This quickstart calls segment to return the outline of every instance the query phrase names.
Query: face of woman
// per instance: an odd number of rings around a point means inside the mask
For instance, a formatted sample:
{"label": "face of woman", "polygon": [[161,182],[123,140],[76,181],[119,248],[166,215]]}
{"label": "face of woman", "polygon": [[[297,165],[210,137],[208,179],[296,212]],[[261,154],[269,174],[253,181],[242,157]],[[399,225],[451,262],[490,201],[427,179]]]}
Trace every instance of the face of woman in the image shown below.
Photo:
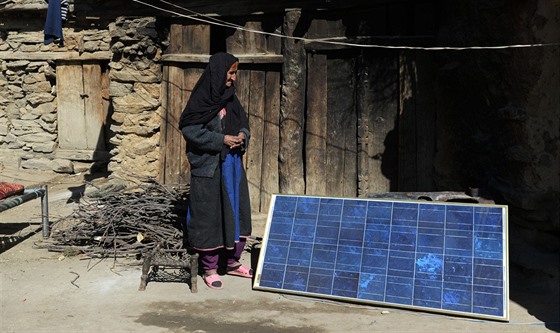
{"label": "face of woman", "polygon": [[231,87],[236,79],[237,72],[238,62],[235,62],[229,69],[227,73],[226,83],[226,87]]}

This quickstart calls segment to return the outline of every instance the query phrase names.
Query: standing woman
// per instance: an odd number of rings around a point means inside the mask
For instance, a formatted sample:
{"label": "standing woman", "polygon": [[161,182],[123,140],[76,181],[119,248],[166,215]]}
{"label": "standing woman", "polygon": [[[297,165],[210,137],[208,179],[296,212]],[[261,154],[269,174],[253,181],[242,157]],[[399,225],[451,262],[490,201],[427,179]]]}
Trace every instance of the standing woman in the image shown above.
{"label": "standing woman", "polygon": [[190,195],[187,219],[187,237],[188,245],[198,252],[205,282],[211,289],[222,289],[222,282],[218,273],[218,264],[225,261],[227,274],[251,278],[253,274],[252,269],[239,263],[247,239],[252,233],[250,202],[246,174],[243,166],[242,157],[248,145],[250,134],[247,116],[235,93],[235,83],[238,63],[238,59],[231,54],[221,52],[211,56],[208,64],[193,90],[190,98],[181,115],[180,126],[183,135],[187,142],[187,155],[191,168]]}

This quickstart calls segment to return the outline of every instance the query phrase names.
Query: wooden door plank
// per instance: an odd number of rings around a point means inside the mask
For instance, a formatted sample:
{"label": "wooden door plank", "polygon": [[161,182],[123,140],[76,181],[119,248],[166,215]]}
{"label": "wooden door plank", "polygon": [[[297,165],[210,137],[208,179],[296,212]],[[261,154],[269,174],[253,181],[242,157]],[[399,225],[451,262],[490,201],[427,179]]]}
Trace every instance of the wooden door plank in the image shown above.
{"label": "wooden door plank", "polygon": [[271,66],[269,66],[266,75],[265,106],[264,113],[264,123],[262,164],[261,199],[260,211],[264,213],[268,213],[271,197],[272,194],[279,193],[278,158],[280,141],[279,132],[280,104],[280,72]]}
{"label": "wooden door plank", "polygon": [[181,53],[205,54],[209,54],[210,50],[210,24],[190,24],[183,27],[183,38],[179,41],[182,41],[179,48]]}
{"label": "wooden door plank", "polygon": [[251,82],[249,98],[249,106],[248,110],[249,123],[251,131],[251,145],[247,153],[247,173],[252,210],[256,212],[260,211],[261,201],[260,195],[261,191],[262,167],[262,155],[264,154],[263,147],[265,97],[265,73],[263,70],[255,69],[250,72]]}
{"label": "wooden door plank", "polygon": [[357,167],[358,177],[358,197],[366,197],[370,190],[369,183],[370,172],[369,167],[369,161],[371,158],[369,149],[372,144],[372,136],[370,124],[370,113],[372,113],[371,107],[373,100],[372,87],[373,85],[372,70],[369,57],[365,57],[362,52],[358,58],[359,64],[357,67],[357,84],[356,97],[358,117],[358,163]]}
{"label": "wooden door plank", "polygon": [[169,154],[167,150],[168,144],[168,140],[167,136],[168,134],[170,106],[168,105],[169,101],[169,83],[170,85],[169,76],[169,65],[164,65],[162,69],[162,98],[161,103],[162,107],[160,134],[160,149],[159,166],[158,181],[162,184],[166,184],[167,174],[167,168],[166,160],[169,158],[173,158]]}
{"label": "wooden door plank", "polygon": [[340,89],[336,90],[340,98],[339,100],[342,114],[344,115],[343,119],[341,132],[344,143],[344,152],[343,159],[344,163],[343,172],[343,186],[341,196],[348,197],[355,197],[357,193],[357,119],[355,99],[355,86],[356,88],[354,58],[344,58],[340,63],[336,64],[334,68],[338,68],[342,79]]}
{"label": "wooden door plank", "polygon": [[81,63],[72,62],[57,65],[57,92],[58,110],[59,148],[66,150],[83,150],[87,149],[87,143],[85,134],[86,130],[84,101],[82,97],[84,93],[83,86],[83,76]]}
{"label": "wooden door plank", "polygon": [[328,109],[327,174],[327,195],[353,197],[357,195],[357,118],[355,103],[355,87],[354,62],[352,58],[343,57],[328,59]]}
{"label": "wooden door plank", "polygon": [[103,108],[102,87],[102,77],[101,68],[98,63],[84,63],[83,66],[84,92],[85,118],[86,130],[85,134],[87,147],[86,149],[96,151],[105,151],[104,139],[105,113]]}
{"label": "wooden door plank", "polygon": [[370,68],[371,90],[370,114],[369,119],[370,136],[368,153],[369,157],[368,175],[368,193],[379,193],[393,191],[397,191],[398,187],[398,130],[397,126],[398,104],[398,55],[393,52],[381,52],[377,51],[373,54],[366,55],[365,59],[369,64]]}
{"label": "wooden door plank", "polygon": [[183,53],[182,50],[184,44],[185,46],[185,42],[190,42],[184,40],[183,31],[183,23],[171,23],[169,30],[169,46],[166,53],[170,54]]}
{"label": "wooden door plank", "polygon": [[178,126],[179,118],[184,106],[182,98],[183,98],[182,88],[184,83],[184,74],[183,69],[177,66],[169,66],[168,104],[169,106],[167,117],[167,141],[166,176],[166,184],[179,184],[182,172],[180,163],[181,159],[180,157],[183,152],[180,151],[182,138],[179,135]]}
{"label": "wooden door plank", "polygon": [[311,195],[327,195],[327,188],[325,178],[325,172],[327,165],[327,85],[327,56],[324,54],[308,54],[308,69],[307,74],[309,83],[307,87],[307,106],[306,129],[306,165],[306,194]]}
{"label": "wooden door plank", "polygon": [[[338,78],[339,72],[338,67],[336,71],[329,72],[328,81],[328,93],[327,97],[328,101],[327,116],[328,120],[327,131],[327,167],[325,171],[326,183],[326,191],[328,196],[341,196],[344,192],[344,157],[345,143],[344,116],[340,104],[340,91],[342,84]],[[328,64],[328,70],[337,66],[330,58]]]}
{"label": "wooden door plank", "polygon": [[[190,167],[186,154],[186,143],[178,126],[180,117],[193,89],[203,70],[198,66],[184,68],[178,63],[166,62],[163,68],[165,100],[162,118],[162,130],[160,142],[160,169],[163,174],[164,183],[171,184],[187,184],[190,179]],[[184,22],[171,23],[170,30],[170,45],[167,52],[179,54],[183,53],[209,55],[210,47],[210,26],[205,24],[184,24]]]}
{"label": "wooden door plank", "polygon": [[[182,103],[183,107],[186,105],[198,80],[202,74],[205,69],[200,67],[195,66],[191,66],[184,69],[184,75],[182,99]],[[176,132],[179,137],[180,145],[179,151],[181,158],[180,171],[181,183],[190,183],[190,165],[187,158],[186,153],[186,146],[187,142],[183,137],[181,132],[179,128],[177,128]],[[179,119],[181,115],[177,115],[177,119]],[[176,124],[178,127],[178,121]]]}

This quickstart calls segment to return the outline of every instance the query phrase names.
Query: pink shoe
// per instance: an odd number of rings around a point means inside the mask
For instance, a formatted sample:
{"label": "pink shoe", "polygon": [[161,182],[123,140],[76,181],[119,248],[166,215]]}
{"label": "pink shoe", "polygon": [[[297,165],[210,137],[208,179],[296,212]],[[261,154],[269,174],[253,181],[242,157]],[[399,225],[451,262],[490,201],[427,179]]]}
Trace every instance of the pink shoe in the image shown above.
{"label": "pink shoe", "polygon": [[214,274],[206,275],[204,273],[203,278],[203,279],[207,286],[212,289],[221,289],[224,287],[223,286],[222,282],[218,274]]}
{"label": "pink shoe", "polygon": [[252,278],[253,276],[253,270],[245,265],[239,264],[239,265],[231,267],[227,266],[227,274],[232,275],[239,276],[247,278]]}

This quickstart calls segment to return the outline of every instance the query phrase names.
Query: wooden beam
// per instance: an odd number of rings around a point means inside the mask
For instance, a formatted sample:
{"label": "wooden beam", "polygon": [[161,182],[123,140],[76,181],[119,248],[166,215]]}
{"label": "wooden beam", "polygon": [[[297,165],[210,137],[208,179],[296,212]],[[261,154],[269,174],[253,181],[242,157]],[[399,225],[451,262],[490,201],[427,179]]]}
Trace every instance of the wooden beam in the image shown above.
{"label": "wooden beam", "polygon": [[19,60],[42,61],[47,61],[52,60],[56,61],[61,60],[77,61],[96,60],[104,60],[109,61],[112,57],[113,53],[109,51],[101,51],[90,53],[68,52],[13,52],[5,51],[0,53],[0,60]]}
{"label": "wooden beam", "polygon": [[150,16],[157,15],[163,17],[180,17],[197,16],[201,19],[207,19],[199,15],[226,16],[236,16],[266,14],[276,13],[282,14],[287,11],[297,9],[313,11],[362,9],[389,3],[406,3],[411,0],[308,0],[304,1],[298,0],[271,1],[267,0],[233,0],[225,2],[221,1],[193,0],[179,0],[170,5],[161,2],[155,3],[147,0],[140,2],[136,2],[128,0],[108,0],[102,1],[84,0],[74,2],[74,11],[77,15],[106,17],[111,16],[115,17],[124,15],[131,16]]}
{"label": "wooden beam", "polygon": [[[276,63],[280,64],[284,62],[283,55],[275,54],[233,54],[240,60],[240,64],[248,63],[253,64],[263,64]],[[162,62],[173,62],[196,63],[208,63],[210,55],[194,54],[167,54],[162,56]]]}

